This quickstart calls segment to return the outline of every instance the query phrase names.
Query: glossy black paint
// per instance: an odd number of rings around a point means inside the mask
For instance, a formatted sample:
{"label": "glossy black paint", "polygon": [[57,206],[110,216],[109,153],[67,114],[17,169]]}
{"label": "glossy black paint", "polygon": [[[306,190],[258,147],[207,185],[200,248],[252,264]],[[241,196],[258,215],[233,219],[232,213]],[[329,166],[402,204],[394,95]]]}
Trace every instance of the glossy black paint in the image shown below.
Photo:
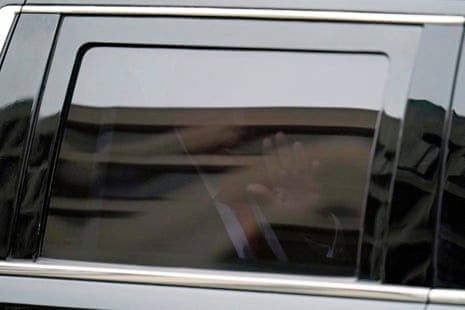
{"label": "glossy black paint", "polygon": [[436,271],[434,281],[434,286],[442,288],[465,288],[465,269],[464,265],[465,255],[465,232],[463,220],[465,216],[465,167],[464,162],[465,146],[465,56],[463,46],[462,47],[461,57],[450,118],[449,131],[446,141],[447,145],[445,163],[443,188],[441,203],[441,211],[436,235],[435,262]]}
{"label": "glossy black paint", "polygon": [[5,258],[9,252],[11,232],[17,197],[18,186],[25,148],[30,130],[32,108],[36,102],[44,73],[54,31],[58,20],[57,16],[20,16],[14,36],[5,58],[5,62],[0,72],[0,130],[1,134],[0,151],[0,172],[2,187],[0,202],[0,258]]}
{"label": "glossy black paint", "polygon": [[[440,178],[440,162],[446,116],[450,101],[462,27],[434,26],[429,25],[424,27],[416,60],[415,68],[408,94],[409,98],[419,98],[407,100],[404,112],[394,117],[386,112],[381,116],[371,175],[361,248],[360,277],[396,284],[429,285],[432,279],[432,255],[434,227],[438,209],[436,200]],[[386,111],[392,107],[386,106]]]}
{"label": "glossy black paint", "polygon": [[434,241],[434,228],[438,214],[438,196],[441,173],[441,160],[443,155],[444,137],[446,130],[446,114],[450,106],[462,33],[462,27],[442,26],[427,26],[420,47],[409,93],[409,99],[404,117],[404,122],[392,196],[392,201],[389,213],[388,232],[384,264],[385,272],[384,282],[388,283],[418,285],[431,285],[433,270],[432,266]]}
{"label": "glossy black paint", "polygon": [[401,122],[400,118],[391,116],[383,112],[380,117],[377,133],[377,141],[374,150],[371,169],[369,187],[367,197],[366,207],[363,225],[363,235],[361,236],[359,272],[359,276],[364,279],[379,280],[383,277],[384,270],[383,266],[384,260],[385,241],[387,233],[386,219],[388,215],[388,208],[390,204],[390,196],[396,157],[399,133],[401,126]]}
{"label": "glossy black paint", "polygon": [[425,100],[409,100],[407,108],[399,162],[397,168],[391,207],[389,217],[388,232],[385,257],[385,282],[398,284],[429,285],[431,280],[431,266],[433,242],[433,226],[437,208],[435,202],[439,177],[439,163],[442,138],[441,137],[445,118],[446,110]]}

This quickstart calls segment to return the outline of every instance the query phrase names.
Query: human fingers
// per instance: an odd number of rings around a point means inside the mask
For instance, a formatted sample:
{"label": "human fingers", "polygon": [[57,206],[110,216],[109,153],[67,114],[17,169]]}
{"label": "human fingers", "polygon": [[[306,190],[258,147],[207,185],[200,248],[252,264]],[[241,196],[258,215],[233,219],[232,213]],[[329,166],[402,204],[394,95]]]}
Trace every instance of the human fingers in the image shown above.
{"label": "human fingers", "polygon": [[292,170],[293,158],[292,152],[290,147],[287,141],[286,137],[284,133],[280,131],[275,136],[275,140],[277,148],[277,151],[279,162],[284,173],[288,172]]}
{"label": "human fingers", "polygon": [[272,194],[272,191],[266,186],[262,184],[258,183],[251,183],[253,184],[248,184],[246,190],[251,193],[262,195],[267,195]]}
{"label": "human fingers", "polygon": [[269,138],[265,138],[262,143],[263,157],[266,171],[270,180],[271,184],[276,184],[277,180],[279,176],[280,166],[279,161],[276,154],[273,150],[273,144],[271,139]]}
{"label": "human fingers", "polygon": [[309,172],[308,161],[306,154],[305,154],[303,146],[301,142],[297,141],[298,142],[294,142],[292,147],[294,155],[294,172],[297,174],[304,174]]}
{"label": "human fingers", "polygon": [[304,175],[304,182],[312,192],[320,192],[320,187],[317,180],[317,176],[320,165],[320,162],[317,160],[313,160],[311,164],[311,168],[307,170]]}
{"label": "human fingers", "polygon": [[262,184],[257,183],[247,184],[246,191],[254,196],[255,198],[259,200],[261,204],[266,205],[268,205],[272,203],[274,199],[274,194],[271,189],[266,186]]}
{"label": "human fingers", "polygon": [[312,163],[312,170],[316,170],[319,169],[320,165],[320,161],[318,160],[314,160]]}

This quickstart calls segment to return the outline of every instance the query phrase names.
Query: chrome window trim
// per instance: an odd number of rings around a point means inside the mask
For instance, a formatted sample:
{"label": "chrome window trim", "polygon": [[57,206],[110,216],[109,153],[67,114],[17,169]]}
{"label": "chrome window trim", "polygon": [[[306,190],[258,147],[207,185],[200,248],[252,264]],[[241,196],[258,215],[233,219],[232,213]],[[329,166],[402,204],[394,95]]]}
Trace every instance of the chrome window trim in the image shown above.
{"label": "chrome window trim", "polygon": [[465,306],[465,290],[453,289],[432,289],[429,294],[429,302],[432,304],[441,304],[456,305],[460,305]]}
{"label": "chrome window trim", "polygon": [[7,276],[20,276],[78,280],[104,281],[113,282],[145,284],[188,287],[223,289],[245,291],[282,293],[292,294],[324,296],[380,300],[423,303],[427,302],[429,289],[425,288],[357,282],[355,278],[349,278],[342,280],[338,278],[332,282],[330,277],[297,276],[225,271],[204,270],[181,268],[170,268],[117,265],[96,263],[86,263],[71,261],[41,259],[36,263],[20,261],[0,261],[0,274]]}
{"label": "chrome window trim", "polygon": [[13,24],[14,19],[15,15],[19,13],[21,8],[20,6],[13,5],[9,5],[0,8],[0,21],[3,21],[0,25],[0,52],[1,52],[5,44],[10,30]]}
{"label": "chrome window trim", "polygon": [[300,10],[268,9],[247,9],[225,8],[199,7],[165,7],[161,6],[157,7],[141,6],[108,6],[44,5],[25,5],[22,10],[23,13],[47,13],[77,15],[124,15],[159,16],[192,17],[208,17],[258,19],[291,20],[309,20],[320,21],[343,22],[383,23],[402,24],[464,24],[465,20],[464,16],[436,15],[408,14],[374,13],[334,11]]}

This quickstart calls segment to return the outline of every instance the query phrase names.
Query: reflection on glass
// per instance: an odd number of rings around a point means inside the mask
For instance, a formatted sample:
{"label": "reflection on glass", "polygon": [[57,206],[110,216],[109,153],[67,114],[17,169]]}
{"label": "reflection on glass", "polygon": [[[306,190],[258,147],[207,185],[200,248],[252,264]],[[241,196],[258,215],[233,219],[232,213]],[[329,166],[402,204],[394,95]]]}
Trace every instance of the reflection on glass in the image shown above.
{"label": "reflection on glass", "polygon": [[[54,182],[43,252],[43,256],[113,262],[216,268],[288,271],[319,273],[350,274],[354,273],[361,213],[365,199],[367,176],[377,111],[369,107],[348,108],[311,106],[312,96],[306,97],[307,105],[287,103],[245,107],[238,103],[228,107],[202,101],[204,94],[197,90],[190,93],[191,107],[186,106],[177,94],[166,101],[166,82],[141,85],[140,92],[109,103],[111,84],[117,94],[128,83],[139,84],[142,66],[130,75],[108,75],[101,86],[102,76],[83,73],[79,75],[66,126]],[[200,59],[205,51],[183,51],[172,54],[173,62],[182,65],[169,74],[161,68],[147,76],[171,77],[169,88],[184,92],[188,84],[177,83],[176,74],[184,75],[190,62]],[[294,82],[303,75],[303,70],[292,76],[275,72],[265,85],[297,97],[297,102],[309,94]],[[117,63],[120,67],[129,66],[134,58],[156,58],[161,52],[156,49],[124,49],[126,54]],[[223,63],[216,59],[215,67],[225,67],[230,58],[235,66],[244,65],[243,54],[255,57],[266,53],[257,51],[241,52],[238,61],[233,51],[216,51]],[[244,84],[237,83],[227,92],[217,92],[229,102],[242,100]],[[91,61],[99,52],[84,55],[81,72],[99,71],[100,62]],[[245,91],[250,102],[263,95],[263,89],[255,90],[251,86]],[[196,71],[199,86],[212,81],[211,72],[207,75]],[[229,74],[235,70],[219,70],[216,74],[224,89],[225,71]],[[101,48],[114,59],[121,49]],[[283,55],[274,51],[275,59],[265,57],[271,66]],[[384,56],[356,55],[371,61],[379,57],[384,64]],[[243,78],[240,69],[231,80]],[[256,73],[250,60],[244,63],[252,66],[252,76]],[[340,54],[336,57],[356,56]],[[381,91],[375,102],[380,102]],[[382,90],[383,76],[379,80]]]}
{"label": "reflection on glass", "polygon": [[465,115],[460,111],[461,101],[456,101],[460,104],[455,104],[452,117],[451,129],[448,144],[448,156],[445,171],[444,190],[442,198],[442,206],[440,218],[440,223],[438,239],[437,260],[437,273],[436,286],[446,288],[458,288],[463,289],[465,286],[465,269],[463,265],[463,260],[465,256],[465,228],[463,224],[465,213],[464,202],[465,204],[465,162],[464,158],[465,150]]}

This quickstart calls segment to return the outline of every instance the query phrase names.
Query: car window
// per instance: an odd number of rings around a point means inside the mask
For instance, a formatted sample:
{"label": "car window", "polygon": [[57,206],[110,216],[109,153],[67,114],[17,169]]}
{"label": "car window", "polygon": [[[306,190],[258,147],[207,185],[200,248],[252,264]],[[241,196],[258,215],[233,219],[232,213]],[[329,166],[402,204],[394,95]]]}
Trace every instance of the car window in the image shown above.
{"label": "car window", "polygon": [[91,47],[82,56],[70,104],[55,175],[43,250],[43,255],[48,257],[159,265],[286,270],[290,268],[310,272],[354,273],[362,211],[367,187],[367,176],[377,115],[379,111],[389,63],[386,55],[376,54],[300,52],[290,51],[124,47]]}

